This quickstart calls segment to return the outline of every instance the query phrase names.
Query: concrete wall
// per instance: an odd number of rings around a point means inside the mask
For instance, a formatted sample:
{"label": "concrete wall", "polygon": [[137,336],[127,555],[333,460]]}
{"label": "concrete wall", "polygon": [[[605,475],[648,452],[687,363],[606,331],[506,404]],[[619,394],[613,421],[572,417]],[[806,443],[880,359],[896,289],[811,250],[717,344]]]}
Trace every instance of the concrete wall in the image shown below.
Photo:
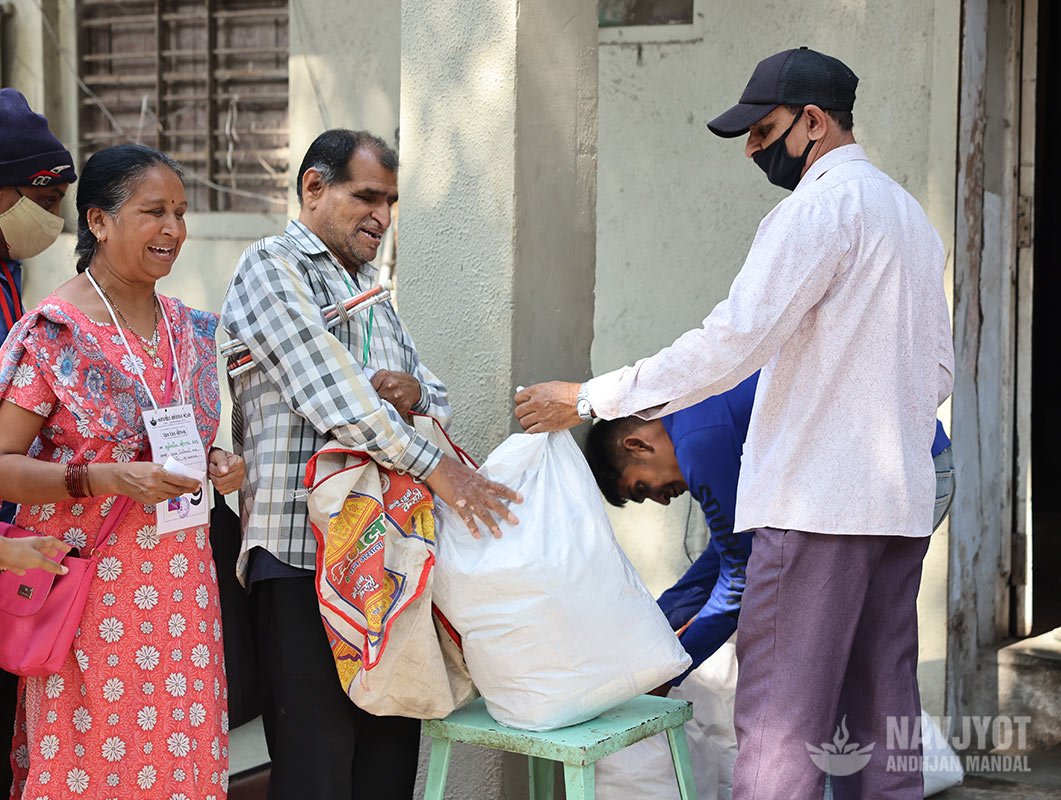
{"label": "concrete wall", "polygon": [[[290,4],[290,51],[289,70],[290,90],[289,123],[293,179],[305,151],[314,138],[325,129],[340,127],[369,130],[397,147],[400,64],[400,0],[342,0],[299,0]],[[291,206],[296,206],[292,179]]]}
{"label": "concrete wall", "polygon": [[[455,412],[453,433],[474,457],[483,458],[516,427],[511,400],[516,385],[558,377],[583,381],[589,374],[594,279],[596,142],[596,29],[592,3],[543,2],[533,8],[505,0],[468,0],[440,8],[436,2],[413,3],[405,13],[402,73],[402,169],[399,189],[403,195],[399,255],[402,310],[434,370],[448,382]],[[566,33],[583,31],[587,44],[580,49],[559,33],[558,19],[567,21]]]}
{"label": "concrete wall", "polygon": [[[675,32],[675,38],[695,39],[671,43],[639,42],[637,33],[626,35],[624,44],[605,44],[600,47],[600,89],[597,276],[593,370],[598,374],[651,354],[700,321],[725,295],[746,254],[759,221],[783,196],[743,154],[743,141],[716,139],[703,124],[737,100],[756,62],[773,52],[804,44],[842,58],[860,77],[854,132],[874,162],[901,183],[922,203],[949,249],[953,244],[959,3],[892,0],[813,0],[795,5],[778,0],[754,4],[725,3],[725,11],[699,18],[699,30]],[[688,564],[683,543],[687,529],[692,552],[702,547],[703,523],[687,497],[665,509],[650,502],[612,515],[620,540],[653,592],[663,590]],[[946,612],[946,529],[935,536],[926,565],[920,608],[923,703],[934,713],[942,713]],[[701,14],[716,3],[698,5]]]}

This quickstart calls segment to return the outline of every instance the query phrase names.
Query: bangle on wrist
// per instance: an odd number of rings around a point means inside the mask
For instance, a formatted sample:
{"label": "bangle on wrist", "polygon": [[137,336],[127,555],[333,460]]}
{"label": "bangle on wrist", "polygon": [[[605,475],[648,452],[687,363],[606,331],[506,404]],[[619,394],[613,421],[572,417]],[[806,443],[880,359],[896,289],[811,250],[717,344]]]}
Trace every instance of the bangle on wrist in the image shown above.
{"label": "bangle on wrist", "polygon": [[66,466],[65,477],[66,488],[71,498],[82,498],[90,496],[90,489],[88,481],[88,465],[81,463],[71,463]]}

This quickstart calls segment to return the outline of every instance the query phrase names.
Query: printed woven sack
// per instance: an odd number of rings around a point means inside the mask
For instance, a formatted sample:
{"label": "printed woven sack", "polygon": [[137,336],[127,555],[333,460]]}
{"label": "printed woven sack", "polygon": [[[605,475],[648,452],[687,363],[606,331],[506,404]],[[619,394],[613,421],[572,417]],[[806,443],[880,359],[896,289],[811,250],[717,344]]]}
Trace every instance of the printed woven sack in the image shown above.
{"label": "printed woven sack", "polygon": [[[433,497],[426,485],[408,474],[380,467],[363,453],[334,444],[320,449],[307,463],[305,482],[310,491],[309,515],[318,544],[316,581],[321,614],[343,689],[358,707],[375,715],[393,715],[425,719],[442,718],[476,696],[455,631],[431,606],[436,544]],[[468,460],[447,438],[435,419],[414,414],[413,425],[450,455]]]}

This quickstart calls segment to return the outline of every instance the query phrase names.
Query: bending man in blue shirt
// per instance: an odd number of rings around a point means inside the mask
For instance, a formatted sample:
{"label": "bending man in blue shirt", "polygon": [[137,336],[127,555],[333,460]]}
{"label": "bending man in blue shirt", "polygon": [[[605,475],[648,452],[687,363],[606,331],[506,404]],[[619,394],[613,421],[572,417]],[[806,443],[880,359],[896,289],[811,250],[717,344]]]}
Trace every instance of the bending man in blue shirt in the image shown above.
{"label": "bending man in blue shirt", "polygon": [[[733,527],[741,455],[749,424],[759,373],[755,374],[731,390],[660,419],[648,421],[635,417],[597,422],[590,431],[585,453],[600,489],[609,503],[621,507],[628,501],[640,503],[647,499],[664,505],[689,490],[702,508],[710,534],[707,548],[680,579],[658,599],[659,604],[693,661],[689,669],[670,684],[677,685],[728,640],[736,629],[752,542],[752,532],[734,532]],[[938,527],[949,509],[954,487],[954,472],[950,442],[939,422],[932,450],[937,472],[937,485],[934,527]]]}

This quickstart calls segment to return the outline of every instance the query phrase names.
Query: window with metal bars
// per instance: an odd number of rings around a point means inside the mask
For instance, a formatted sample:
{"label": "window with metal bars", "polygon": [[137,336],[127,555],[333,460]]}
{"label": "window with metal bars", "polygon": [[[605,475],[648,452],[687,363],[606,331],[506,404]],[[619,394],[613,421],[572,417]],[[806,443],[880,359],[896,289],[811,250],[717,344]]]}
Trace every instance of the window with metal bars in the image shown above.
{"label": "window with metal bars", "polygon": [[78,0],[79,75],[89,91],[81,101],[79,130],[82,159],[111,144],[132,141],[151,145],[172,155],[187,169],[189,206],[196,211],[274,211],[286,204],[289,164],[288,106],[288,0]]}

